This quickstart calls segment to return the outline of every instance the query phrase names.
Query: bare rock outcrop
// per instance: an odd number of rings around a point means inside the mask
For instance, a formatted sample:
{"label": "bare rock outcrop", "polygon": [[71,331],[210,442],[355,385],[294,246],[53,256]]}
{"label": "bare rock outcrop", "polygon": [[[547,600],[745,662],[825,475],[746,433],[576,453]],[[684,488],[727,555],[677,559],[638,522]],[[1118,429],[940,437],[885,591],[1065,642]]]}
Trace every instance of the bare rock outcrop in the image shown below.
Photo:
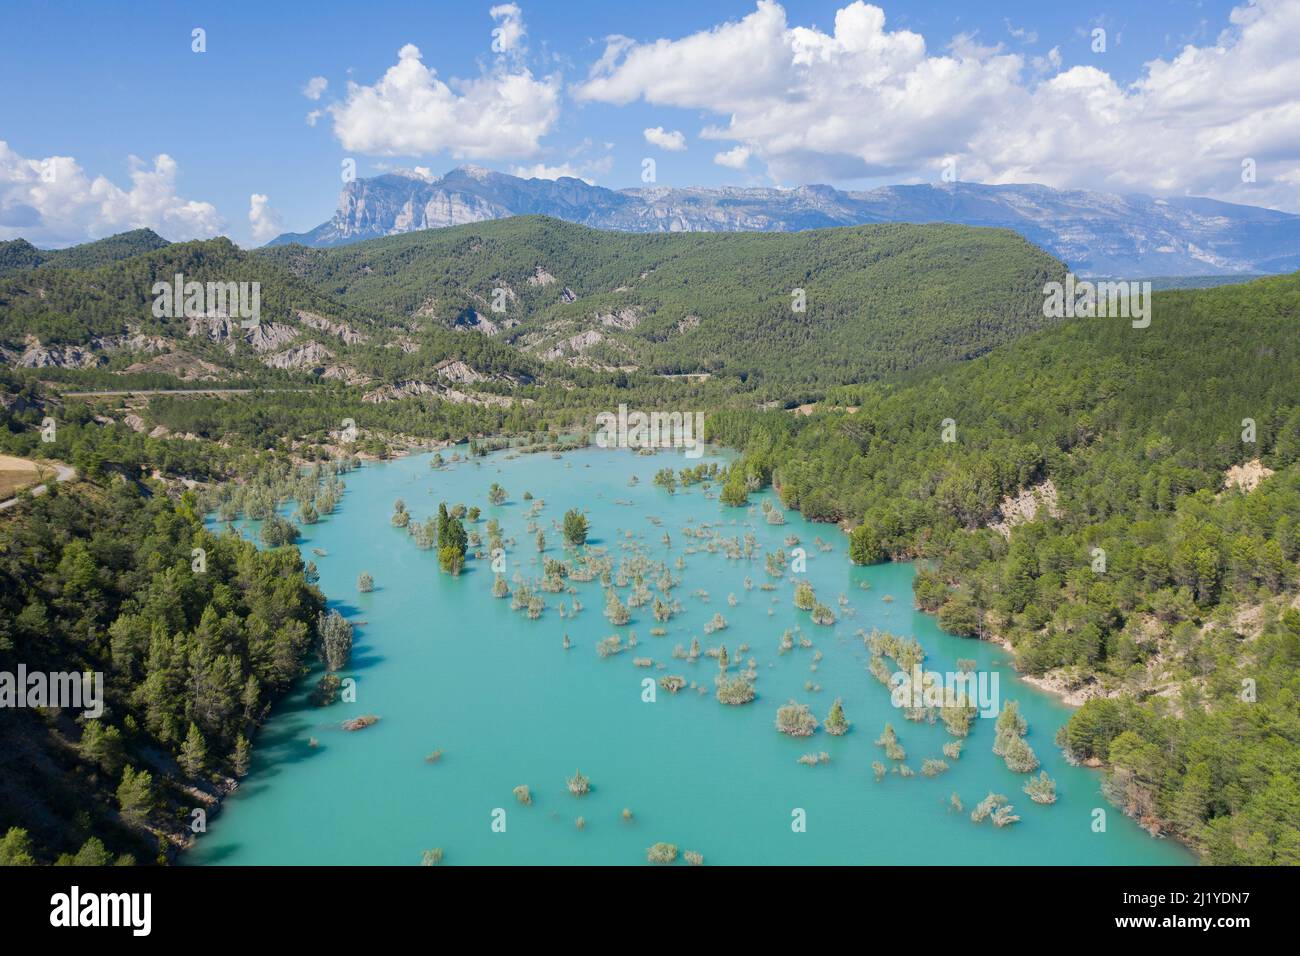
{"label": "bare rock outcrop", "polygon": [[312,370],[322,375],[326,366],[334,359],[334,354],[327,348],[319,343],[313,341],[262,357],[261,361],[270,368],[285,369]]}
{"label": "bare rock outcrop", "polygon": [[999,507],[999,519],[987,525],[1009,540],[1012,528],[1020,524],[1033,521],[1043,512],[1054,518],[1060,516],[1057,490],[1051,479],[1045,479],[1034,485],[1022,489],[1014,496],[1005,496]]}
{"label": "bare rock outcrop", "polygon": [[1274,474],[1274,470],[1270,469],[1263,465],[1260,459],[1253,459],[1242,464],[1233,466],[1226,471],[1225,478],[1224,491],[1239,487],[1243,492],[1250,493],[1264,480]]}
{"label": "bare rock outcrop", "polygon": [[369,339],[367,335],[354,329],[346,323],[333,321],[318,314],[303,310],[298,310],[296,314],[299,322],[315,330],[324,332],[341,340],[346,345],[358,345],[366,343]]}

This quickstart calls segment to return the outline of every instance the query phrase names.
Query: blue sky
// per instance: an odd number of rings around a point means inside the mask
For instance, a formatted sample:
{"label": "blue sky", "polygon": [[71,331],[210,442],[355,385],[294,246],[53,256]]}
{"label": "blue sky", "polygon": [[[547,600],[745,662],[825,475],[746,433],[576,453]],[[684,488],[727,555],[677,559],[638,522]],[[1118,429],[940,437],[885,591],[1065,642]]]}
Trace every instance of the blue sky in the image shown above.
{"label": "blue sky", "polygon": [[[329,217],[339,189],[341,160],[354,157],[360,177],[395,167],[421,167],[436,175],[464,162],[550,177],[566,171],[609,187],[641,186],[642,159],[655,158],[658,185],[793,185],[821,181],[855,189],[883,183],[935,181],[950,160],[959,179],[1199,195],[1300,210],[1300,76],[1295,75],[1300,19],[1294,0],[1271,0],[1259,6],[1177,0],[1087,4],[928,2],[748,2],[744,0],[595,2],[492,2],[66,3],[6,2],[0,10],[0,240],[23,235],[43,245],[60,245],[148,223],[172,239],[220,232],[251,246],[279,229],[302,231]],[[206,31],[206,53],[192,52],[191,30]],[[327,81],[317,100],[303,94],[314,76]],[[1253,183],[1238,172],[1246,158],[1259,165]],[[1106,50],[1093,51],[1095,27],[1106,29]],[[652,145],[645,129],[666,133]]]}

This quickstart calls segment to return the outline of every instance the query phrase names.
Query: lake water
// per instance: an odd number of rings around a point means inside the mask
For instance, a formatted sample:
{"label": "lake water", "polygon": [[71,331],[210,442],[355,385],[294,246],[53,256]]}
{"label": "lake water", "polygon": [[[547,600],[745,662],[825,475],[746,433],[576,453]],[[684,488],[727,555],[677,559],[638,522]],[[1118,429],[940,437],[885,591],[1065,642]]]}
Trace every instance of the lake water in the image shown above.
{"label": "lake water", "polygon": [[[316,708],[306,701],[318,672],[282,703],[258,736],[252,769],[187,858],[206,864],[417,864],[424,849],[442,848],[446,864],[639,864],[651,844],[664,840],[719,864],[1178,864],[1195,862],[1182,846],[1150,837],[1100,796],[1100,773],[1067,765],[1051,741],[1070,709],[1016,679],[1007,654],[995,645],[948,636],[911,604],[911,565],[851,566],[843,533],[788,512],[785,526],[768,525],[757,505],[771,494],[751,496],[752,509],[725,508],[698,484],[672,495],[651,483],[657,469],[695,466],[679,452],[649,456],[593,448],[562,456],[497,454],[432,471],[428,454],[370,465],[344,476],[348,488],[337,511],[304,531],[299,547],[317,563],[329,602],[357,625],[352,663],[343,673],[357,681],[358,701]],[[489,560],[470,560],[459,579],[438,572],[436,555],[390,524],[394,500],[401,497],[417,521],[435,513],[440,500],[484,509],[476,531],[495,515],[509,540],[507,578],[541,576],[524,491],[546,501],[538,523],[547,531],[549,557],[564,558],[557,523],[569,507],[582,507],[591,521],[591,543],[618,557],[633,546],[670,565],[685,557],[673,595],[684,607],[655,638],[648,604],[620,629],[606,621],[600,581],[575,584],[584,608],[576,618],[560,618],[555,606],[568,594],[544,594],[549,608],[535,621],[492,596]],[[951,739],[942,723],[907,722],[866,666],[870,655],[857,631],[875,627],[920,639],[929,669],[952,672],[961,657],[999,675],[1002,700],[1017,699],[1030,725],[1027,739],[1059,787],[1056,805],[1035,805],[1021,790],[1025,780],[992,754],[993,719],[976,719],[960,758],[938,777],[872,777],[872,761],[888,762],[874,740],[891,721],[914,771]],[[711,694],[717,662],[673,660],[672,649],[697,635],[704,649],[724,643],[734,661],[743,642],[757,663],[757,700],[743,707],[723,706]],[[793,605],[790,572],[768,593],[763,557],[793,533],[808,553],[806,578],[839,618],[834,627],[818,626]],[[853,727],[844,737],[789,738],[774,729],[775,710],[789,698],[808,703],[820,721],[838,696]],[[757,536],[756,558],[734,560],[682,532],[706,524],[726,537]],[[1003,829],[970,822],[969,811],[991,790],[1009,797],[1022,821]],[[711,688],[707,697],[687,689],[643,702],[643,679],[676,673]],[[797,624],[824,655],[814,672],[812,648],[779,653],[781,633]],[[638,647],[602,660],[594,645],[613,632],[637,633]],[[575,798],[565,784],[577,768],[591,780],[591,793]],[[341,720],[374,713],[381,721],[362,731],[345,732]],[[510,493],[504,506],[489,506],[486,489],[496,480]],[[811,767],[796,763],[802,753],[826,751],[831,762]],[[532,788],[532,806],[517,804],[511,790],[522,783]],[[375,591],[360,595],[355,583],[363,571],[374,575]],[[703,625],[720,612],[729,626],[709,636]],[[1105,808],[1106,832],[1094,832],[1094,808]],[[635,657],[650,657],[667,670],[634,666]],[[951,793],[959,793],[966,812],[949,811]],[[823,552],[813,542],[818,534],[833,547]]]}

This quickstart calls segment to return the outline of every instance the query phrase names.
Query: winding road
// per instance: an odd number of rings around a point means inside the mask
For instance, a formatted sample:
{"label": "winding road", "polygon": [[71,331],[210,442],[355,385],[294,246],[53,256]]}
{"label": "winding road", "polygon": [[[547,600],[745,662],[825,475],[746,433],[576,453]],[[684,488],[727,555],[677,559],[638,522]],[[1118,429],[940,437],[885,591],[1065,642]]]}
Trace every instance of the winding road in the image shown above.
{"label": "winding road", "polygon": [[[53,463],[57,473],[55,480],[60,483],[68,481],[76,476],[76,471],[73,467],[57,463]],[[20,497],[14,497],[0,503],[0,510],[8,509],[18,503]],[[30,489],[32,495],[40,495],[45,493],[48,486],[48,481]]]}

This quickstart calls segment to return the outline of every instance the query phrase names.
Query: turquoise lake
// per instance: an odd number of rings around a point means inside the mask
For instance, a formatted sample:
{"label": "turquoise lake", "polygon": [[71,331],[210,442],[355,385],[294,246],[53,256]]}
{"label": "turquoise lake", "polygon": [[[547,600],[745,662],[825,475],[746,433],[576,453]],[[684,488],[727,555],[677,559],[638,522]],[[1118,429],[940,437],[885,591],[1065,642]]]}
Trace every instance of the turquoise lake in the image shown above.
{"label": "turquoise lake", "polygon": [[[256,739],[253,767],[187,857],[197,864],[419,864],[423,850],[442,847],[446,864],[644,864],[649,845],[665,840],[717,864],[1189,864],[1194,856],[1171,841],[1153,839],[1101,797],[1099,772],[1066,764],[1052,739],[1071,711],[1054,698],[1017,680],[1007,653],[995,645],[945,635],[932,617],[912,609],[911,564],[852,567],[843,533],[787,511],[785,525],[769,525],[758,505],[772,494],[750,496],[752,508],[726,508],[700,484],[670,494],[651,483],[656,470],[698,465],[677,451],[648,456],[593,448],[563,455],[498,453],[432,470],[428,454],[371,464],[343,476],[347,489],[336,512],[303,530],[299,546],[318,566],[322,591],[357,627],[351,664],[358,700],[317,709],[306,700],[319,670],[279,705]],[[507,540],[507,579],[541,577],[525,491],[546,502],[537,522],[546,532],[549,557],[564,558],[558,523],[572,506],[587,511],[593,546],[607,548],[616,565],[624,549],[638,545],[653,559],[686,561],[673,595],[683,606],[657,638],[648,605],[635,609],[625,628],[608,623],[600,581],[575,584],[584,609],[561,619],[555,606],[569,594],[543,594],[549,607],[537,621],[492,597],[490,561],[470,559],[459,579],[438,572],[437,558],[389,521],[398,497],[421,522],[444,501],[483,509],[472,533],[496,516]],[[999,675],[1001,699],[1018,701],[1030,727],[1026,738],[1059,788],[1055,805],[1036,805],[1021,791],[1025,780],[991,752],[994,720],[977,718],[960,757],[936,778],[919,775],[921,763],[952,739],[941,723],[908,722],[866,667],[870,655],[857,631],[874,628],[918,638],[927,652],[926,669],[952,671],[961,657]],[[674,660],[672,650],[698,636],[703,649],[724,644],[733,660],[757,660],[757,700],[731,708],[714,699],[715,659]],[[793,605],[794,577],[789,571],[767,592],[763,556],[796,534],[807,554],[806,578],[839,620],[821,627]],[[789,738],[773,728],[777,708],[791,698],[808,704],[821,722],[838,696],[853,727],[844,737]],[[917,776],[873,778],[872,761],[888,762],[874,740],[891,721]],[[969,812],[990,790],[1008,796],[1022,821],[1006,828],[971,823]],[[725,537],[757,537],[754,559],[732,559],[682,531],[706,525]],[[643,703],[642,680],[676,673],[710,688],[706,696],[687,688]],[[597,656],[596,642],[616,632],[637,634],[638,646],[608,658]],[[782,631],[797,625],[815,646],[779,654]],[[565,786],[577,768],[591,780],[591,793],[575,798]],[[381,717],[368,729],[346,733],[339,722],[364,713]],[[510,494],[504,506],[489,506],[486,491],[495,480]],[[809,767],[796,762],[803,753],[826,751],[831,762]],[[532,788],[532,806],[517,804],[511,790],[522,783]],[[1093,832],[1094,807],[1106,809],[1106,832]],[[718,612],[728,628],[707,635],[703,627]],[[375,591],[357,593],[360,573],[373,574]],[[668,665],[664,670],[635,667],[638,656]],[[791,829],[795,809],[807,816],[804,833]],[[497,809],[505,811],[505,833],[492,828]],[[966,812],[949,811],[956,791]]]}

